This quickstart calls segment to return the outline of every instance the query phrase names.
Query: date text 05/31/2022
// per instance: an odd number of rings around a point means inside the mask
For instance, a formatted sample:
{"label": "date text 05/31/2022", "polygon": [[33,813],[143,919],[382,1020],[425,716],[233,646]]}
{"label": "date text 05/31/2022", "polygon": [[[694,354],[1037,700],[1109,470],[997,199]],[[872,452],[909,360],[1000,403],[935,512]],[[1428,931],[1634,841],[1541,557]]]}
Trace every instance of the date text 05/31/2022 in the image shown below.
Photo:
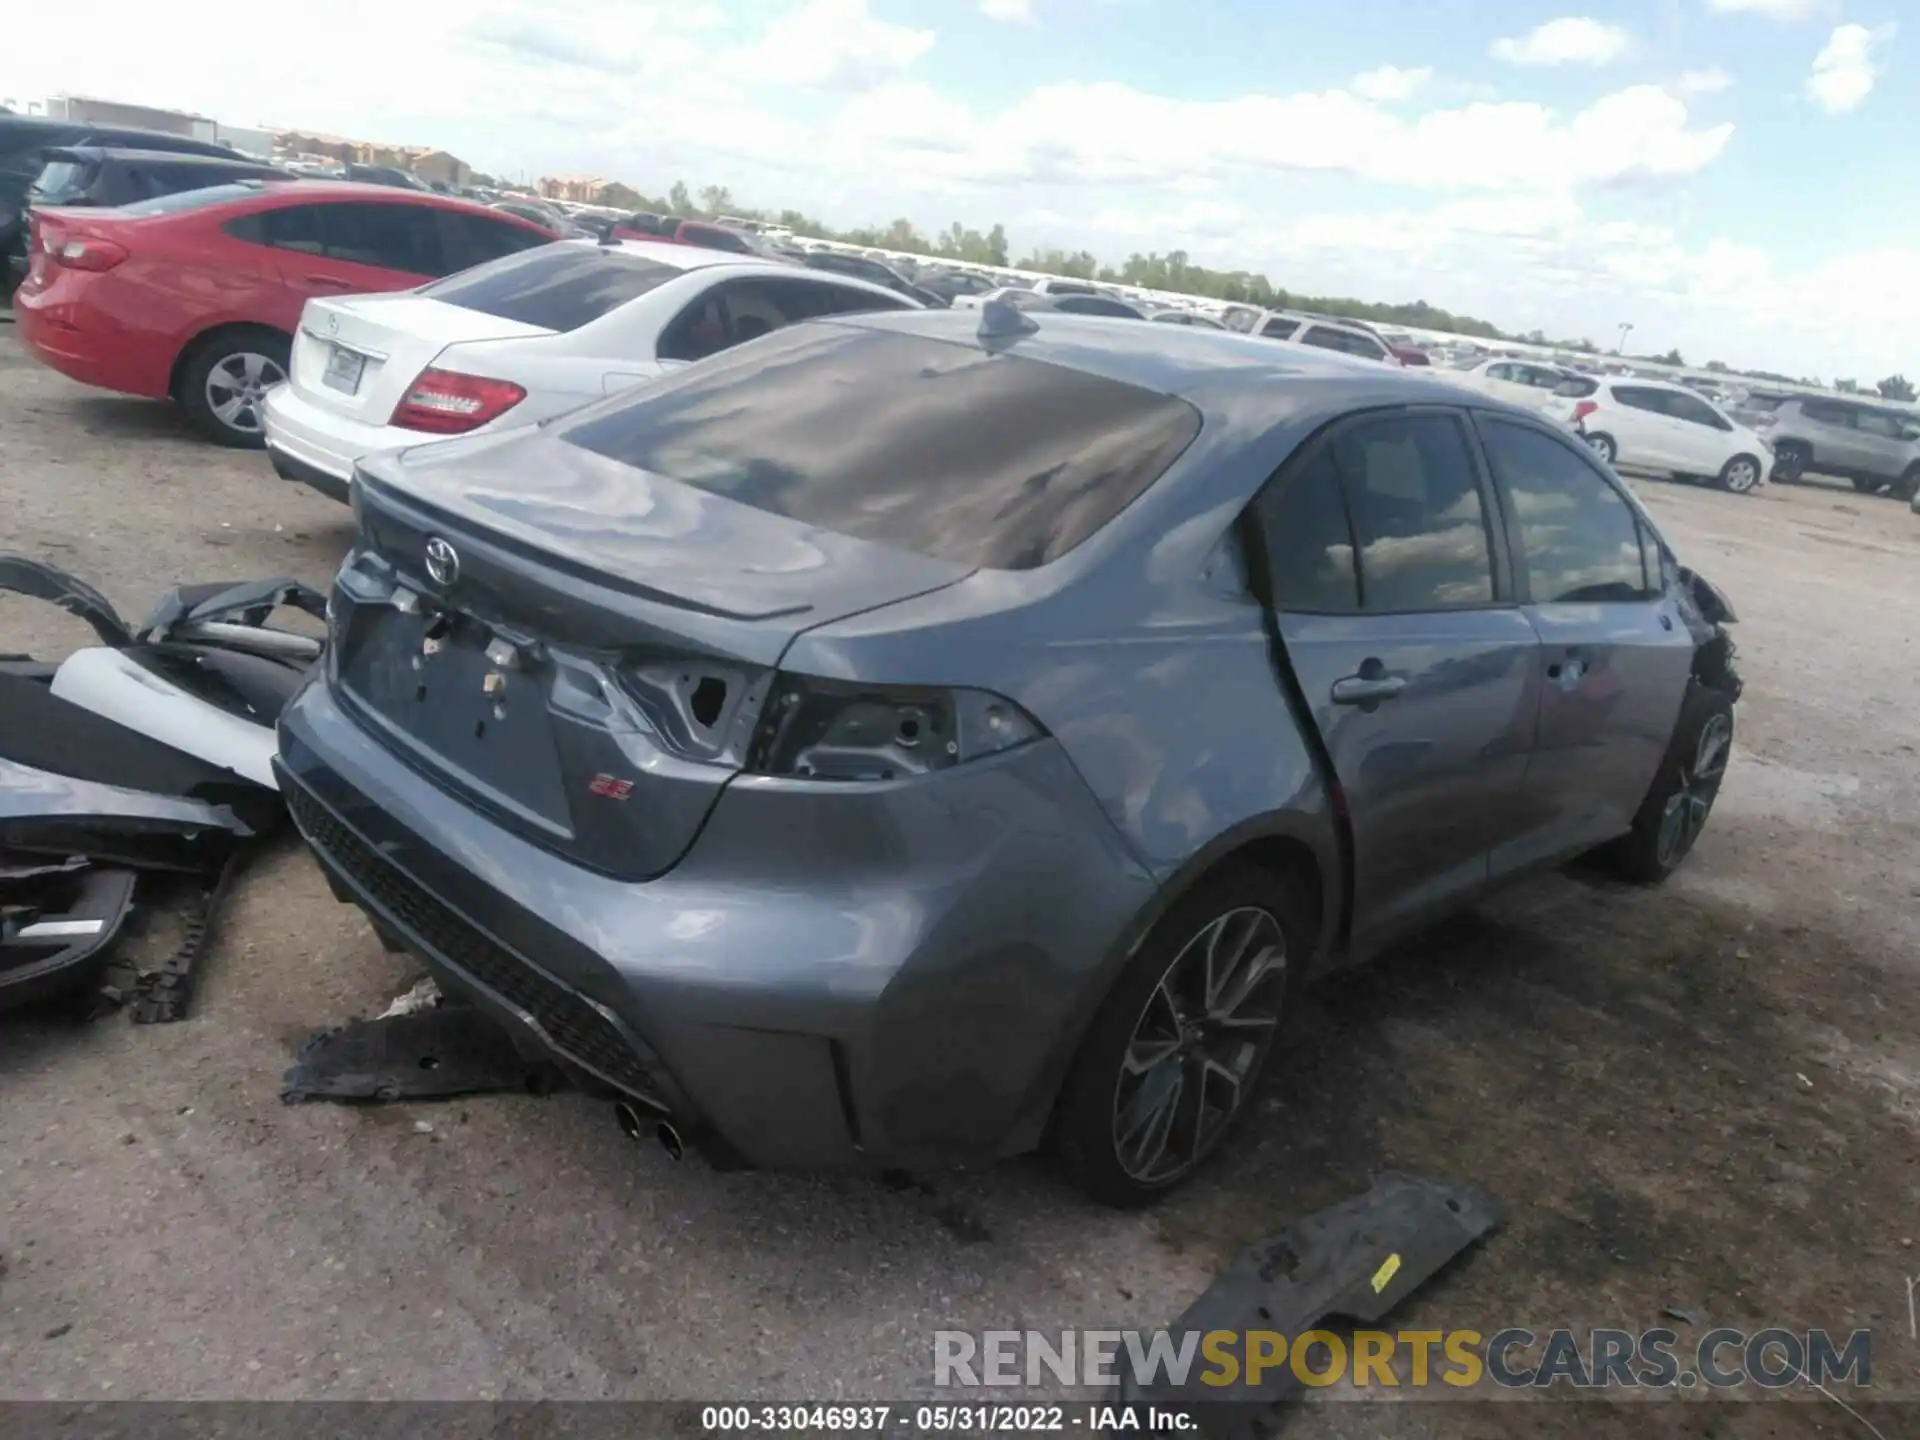
{"label": "date text 05/31/2022", "polygon": [[1182,1410],[1145,1405],[961,1404],[926,1405],[828,1404],[716,1405],[703,1407],[700,1417],[701,1429],[708,1434],[747,1433],[843,1432],[895,1433],[906,1429],[919,1434],[1038,1433],[1179,1433],[1195,1429],[1198,1421]]}

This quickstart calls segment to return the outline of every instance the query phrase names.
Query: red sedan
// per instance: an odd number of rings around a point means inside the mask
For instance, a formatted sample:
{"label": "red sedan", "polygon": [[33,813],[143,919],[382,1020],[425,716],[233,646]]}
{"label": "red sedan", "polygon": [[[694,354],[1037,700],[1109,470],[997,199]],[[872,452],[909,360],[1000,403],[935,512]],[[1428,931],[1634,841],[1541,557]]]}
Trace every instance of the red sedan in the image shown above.
{"label": "red sedan", "polygon": [[552,242],[551,234],[517,217],[439,195],[364,184],[294,180],[209,187],[116,209],[45,209],[33,214],[28,275],[15,300],[18,334],[33,355],[75,380],[116,391],[175,401],[204,433],[223,444],[255,448],[263,443],[261,401],[267,388],[285,379],[293,332],[310,297],[407,289],[493,258]]}

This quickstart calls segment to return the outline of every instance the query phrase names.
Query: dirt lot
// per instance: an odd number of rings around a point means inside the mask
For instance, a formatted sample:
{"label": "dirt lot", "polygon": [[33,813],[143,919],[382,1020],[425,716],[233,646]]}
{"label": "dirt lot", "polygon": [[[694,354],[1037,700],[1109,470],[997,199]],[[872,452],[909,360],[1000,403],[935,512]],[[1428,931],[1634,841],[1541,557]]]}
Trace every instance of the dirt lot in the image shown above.
{"label": "dirt lot", "polygon": [[[1173,1317],[1239,1247],[1395,1168],[1474,1181],[1509,1204],[1509,1222],[1406,1312],[1425,1326],[1655,1325],[1674,1306],[1711,1324],[1874,1329],[1874,1390],[1920,1396],[1920,1346],[1910,1337],[1905,1275],[1920,1274],[1915,1128],[1920,1109],[1917,883],[1920,521],[1898,505],[1815,484],[1735,497],[1651,482],[1640,487],[1685,555],[1736,598],[1747,687],[1735,764],[1705,841],[1674,884],[1646,893],[1563,876],[1532,883],[1311,998],[1251,1132],[1215,1170],[1152,1215],[1120,1216],[1083,1206],[1038,1161],[919,1181],[720,1174],[624,1143],[606,1106],[575,1095],[358,1110],[280,1105],[276,1085],[295,1045],[315,1026],[375,1010],[412,980],[291,844],[249,872],[185,1025],[72,1027],[41,1016],[0,1022],[0,1398],[904,1397],[927,1392],[935,1328],[1153,1326]],[[0,544],[70,567],[140,614],[164,583],[288,572],[324,584],[349,539],[344,510],[272,478],[260,458],[203,447],[162,407],[89,392],[30,365],[0,325]],[[1296,1418],[1296,1434],[1869,1434],[1826,1400],[1795,1404],[1322,1405]],[[57,656],[85,633],[45,606],[0,599],[0,648]],[[1920,1408],[1873,1413],[1885,1435],[1920,1432]]]}

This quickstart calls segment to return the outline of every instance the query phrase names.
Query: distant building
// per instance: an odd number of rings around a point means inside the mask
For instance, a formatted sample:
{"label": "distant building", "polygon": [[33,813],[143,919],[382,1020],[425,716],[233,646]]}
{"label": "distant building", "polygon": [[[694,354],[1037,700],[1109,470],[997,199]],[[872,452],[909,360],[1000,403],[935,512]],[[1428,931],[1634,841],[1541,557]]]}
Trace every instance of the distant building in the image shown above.
{"label": "distant building", "polygon": [[464,189],[471,184],[473,175],[472,166],[443,150],[431,150],[419,155],[411,162],[411,173],[428,183],[442,185],[454,190]]}
{"label": "distant building", "polygon": [[51,118],[76,122],[141,128],[191,138],[213,138],[216,121],[193,113],[88,97],[59,95],[46,101],[45,113]]}
{"label": "distant building", "polygon": [[584,204],[595,203],[611,182],[599,176],[576,174],[540,178],[538,185],[539,194],[544,198]]}

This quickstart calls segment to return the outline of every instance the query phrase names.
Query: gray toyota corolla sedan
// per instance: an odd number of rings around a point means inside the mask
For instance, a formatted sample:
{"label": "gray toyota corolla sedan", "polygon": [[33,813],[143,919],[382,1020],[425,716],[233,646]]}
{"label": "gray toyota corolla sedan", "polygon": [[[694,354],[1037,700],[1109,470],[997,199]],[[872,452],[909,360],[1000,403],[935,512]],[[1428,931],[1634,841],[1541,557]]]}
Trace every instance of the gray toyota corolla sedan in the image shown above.
{"label": "gray toyota corolla sedan", "polygon": [[1414,374],[1255,338],[988,307],[808,321],[546,426],[375,457],[357,475],[358,541],[336,580],[329,661],[283,721],[281,777],[292,812],[335,884],[386,936],[619,1102],[626,1126],[759,1167],[978,1161],[1048,1144],[1089,1191],[1115,1204],[1147,1201],[1188,1177],[1240,1117],[1296,987],[1523,873],[1596,850],[1630,877],[1662,879],[1692,846],[1722,780],[1737,693],[1724,598],[1680,565],[1628,491],[1587,450],[1536,416]]}

